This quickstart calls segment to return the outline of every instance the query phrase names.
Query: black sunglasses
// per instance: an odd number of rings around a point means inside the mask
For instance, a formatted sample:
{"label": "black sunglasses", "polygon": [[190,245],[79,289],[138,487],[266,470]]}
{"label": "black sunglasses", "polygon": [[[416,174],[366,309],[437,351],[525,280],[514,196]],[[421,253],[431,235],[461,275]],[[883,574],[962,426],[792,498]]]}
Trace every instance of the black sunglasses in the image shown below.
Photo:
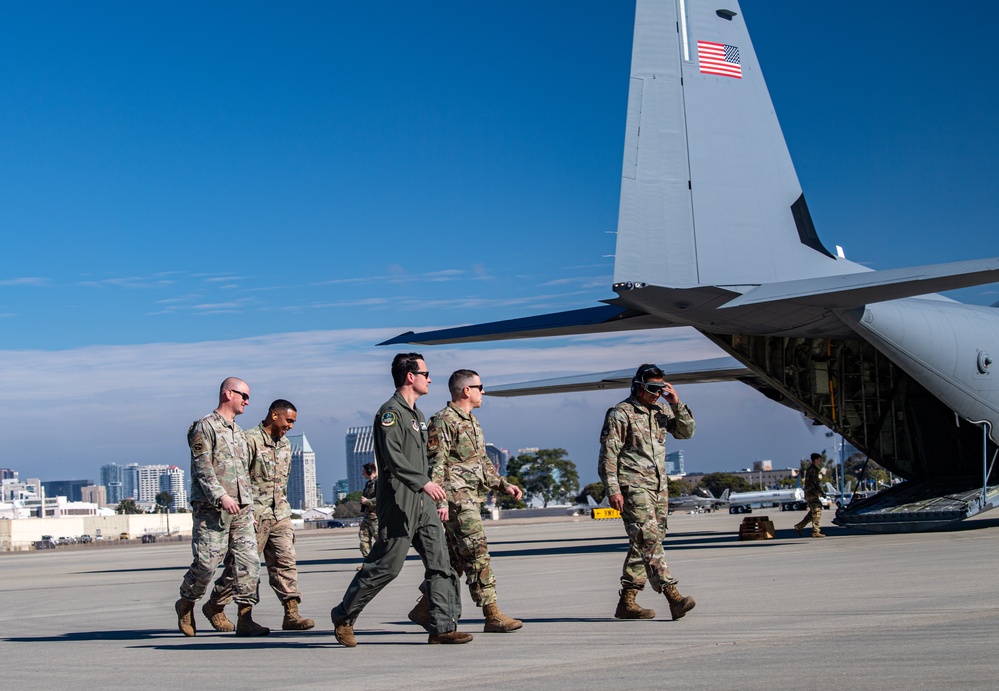
{"label": "black sunglasses", "polygon": [[424,377],[429,379],[430,375],[430,371],[416,371],[412,373],[415,375],[419,375],[424,376]]}
{"label": "black sunglasses", "polygon": [[243,392],[236,390],[229,390],[230,392],[239,394],[242,398],[244,402],[248,402],[250,397],[248,393]]}

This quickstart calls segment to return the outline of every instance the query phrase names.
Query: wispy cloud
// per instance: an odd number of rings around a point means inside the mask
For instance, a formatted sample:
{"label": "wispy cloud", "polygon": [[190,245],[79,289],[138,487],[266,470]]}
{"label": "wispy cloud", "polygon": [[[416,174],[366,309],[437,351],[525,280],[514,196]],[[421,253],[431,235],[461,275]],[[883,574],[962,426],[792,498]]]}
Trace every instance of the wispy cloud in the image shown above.
{"label": "wispy cloud", "polygon": [[25,286],[47,286],[52,284],[51,279],[44,277],[16,277],[18,278],[0,279],[0,286],[10,287]]}
{"label": "wispy cloud", "polygon": [[[393,392],[388,368],[395,351],[372,345],[409,328],[403,325],[390,329],[354,329],[300,332],[196,343],[161,343],[132,346],[99,346],[59,351],[0,351],[0,405],[10,426],[18,431],[4,448],[11,465],[25,476],[97,478],[100,465],[109,462],[172,463],[184,465],[188,456],[184,433],[191,422],[215,407],[218,383],[228,376],[241,376],[251,384],[251,405],[239,424],[250,427],[262,418],[269,401],[284,397],[300,408],[297,430],[306,434],[317,451],[319,478],[324,487],[345,476],[343,440],[347,427],[370,424],[376,409]],[[428,414],[446,405],[446,377],[455,369],[468,366],[480,372],[486,385],[634,367],[643,362],[670,362],[716,356],[719,351],[690,328],[639,332],[623,336],[589,336],[451,347],[404,346],[399,349],[423,351],[433,375],[431,393],[419,402]],[[762,457],[785,463],[781,454],[805,453],[813,442],[798,416],[740,384],[684,386],[679,393],[695,410],[698,427],[697,437],[671,447],[684,449],[688,464],[701,469],[733,468]],[[571,395],[502,399],[488,398],[479,413],[489,440],[512,450],[528,446],[566,447],[585,481],[596,480],[595,455],[599,430],[605,410],[626,394],[621,390]],[[60,435],[51,435],[52,420],[58,420]],[[37,439],[47,440],[40,454]]]}

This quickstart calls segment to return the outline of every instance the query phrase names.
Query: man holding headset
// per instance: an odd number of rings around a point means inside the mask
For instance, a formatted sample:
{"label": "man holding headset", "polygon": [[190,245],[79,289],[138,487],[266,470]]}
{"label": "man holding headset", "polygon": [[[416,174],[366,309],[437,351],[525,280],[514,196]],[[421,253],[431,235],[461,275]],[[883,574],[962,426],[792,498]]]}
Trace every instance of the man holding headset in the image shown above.
{"label": "man holding headset", "polygon": [[611,507],[621,511],[630,543],[624,565],[615,617],[621,619],[649,619],[655,617],[655,611],[640,607],[634,599],[647,583],[668,599],[672,619],[679,619],[695,606],[694,598],[680,595],[666,562],[663,546],[668,510],[668,493],[665,466],[667,432],[678,439],[689,439],[695,431],[695,422],[688,407],[681,403],[675,389],[664,380],[664,372],[654,364],[643,364],[633,377],[630,397],[608,410],[601,433],[601,445],[598,468]]}

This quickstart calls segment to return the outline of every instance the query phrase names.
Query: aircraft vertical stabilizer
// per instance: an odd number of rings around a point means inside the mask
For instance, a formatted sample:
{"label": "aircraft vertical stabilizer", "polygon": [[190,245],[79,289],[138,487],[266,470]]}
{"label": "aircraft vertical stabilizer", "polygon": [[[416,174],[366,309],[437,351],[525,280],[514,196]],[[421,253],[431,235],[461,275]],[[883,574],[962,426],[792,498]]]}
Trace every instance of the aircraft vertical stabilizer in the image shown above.
{"label": "aircraft vertical stabilizer", "polygon": [[615,283],[631,282],[679,288],[706,285],[744,286],[866,270],[833,254],[823,246],[816,234],[738,3],[695,3],[688,0],[638,0],[629,96],[614,278]]}

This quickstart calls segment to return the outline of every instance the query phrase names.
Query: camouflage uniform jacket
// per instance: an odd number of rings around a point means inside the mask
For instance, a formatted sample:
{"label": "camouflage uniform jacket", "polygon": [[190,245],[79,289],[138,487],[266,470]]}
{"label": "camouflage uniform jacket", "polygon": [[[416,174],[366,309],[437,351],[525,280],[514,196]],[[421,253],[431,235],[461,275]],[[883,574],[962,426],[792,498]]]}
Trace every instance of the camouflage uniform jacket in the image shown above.
{"label": "camouflage uniform jacket", "polygon": [[291,445],[287,438],[283,436],[275,442],[271,435],[264,428],[261,423],[246,432],[249,460],[249,474],[254,496],[254,513],[257,520],[270,519],[277,521],[290,517],[292,512],[287,497],[287,487],[291,464]]}
{"label": "camouflage uniform jacket", "polygon": [[191,452],[191,504],[206,503],[217,506],[222,496],[227,494],[243,507],[254,502],[248,472],[248,458],[246,437],[242,429],[236,424],[227,420],[217,412],[213,412],[192,424],[188,432],[188,441]]}
{"label": "camouflage uniform jacket", "polygon": [[[456,504],[480,504],[485,501],[490,490],[505,492],[510,484],[499,475],[485,451],[484,437],[480,424],[472,412],[465,413],[450,401],[447,406],[432,417],[429,423],[428,455],[431,463],[431,479],[442,486],[447,492],[448,502]],[[442,502],[438,505],[442,507],[447,504]]]}
{"label": "camouflage uniform jacket", "polygon": [[363,513],[370,514],[376,514],[377,500],[376,496],[377,488],[377,478],[372,478],[367,481],[361,495],[368,500],[360,505]]}
{"label": "camouflage uniform jacket", "polygon": [[598,472],[609,496],[622,493],[622,486],[646,489],[654,492],[665,491],[668,487],[665,473],[666,435],[670,432],[676,439],[689,439],[695,432],[695,422],[689,409],[683,402],[675,406],[658,403],[648,408],[633,396],[608,410],[602,430]]}
{"label": "camouflage uniform jacket", "polygon": [[820,483],[820,468],[817,467],[810,461],[805,473],[804,486],[805,496],[806,500],[815,500],[826,495]]}

